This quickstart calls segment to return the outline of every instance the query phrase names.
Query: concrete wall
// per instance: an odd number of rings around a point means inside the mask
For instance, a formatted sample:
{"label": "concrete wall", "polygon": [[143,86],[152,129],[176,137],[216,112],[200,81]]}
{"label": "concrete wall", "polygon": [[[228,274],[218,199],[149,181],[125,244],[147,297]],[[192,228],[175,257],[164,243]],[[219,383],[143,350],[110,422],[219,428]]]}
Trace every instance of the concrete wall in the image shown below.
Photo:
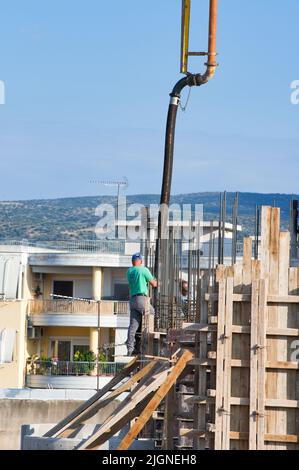
{"label": "concrete wall", "polygon": [[44,331],[43,337],[41,341],[41,346],[40,355],[51,357],[51,352],[49,348],[49,341],[51,337],[62,337],[66,339],[73,337],[84,337],[89,343],[89,338],[90,328],[86,327],[87,328],[81,327],[43,327],[43,333]]}
{"label": "concrete wall", "polygon": [[[88,376],[62,376],[32,375],[28,375],[26,379],[26,387],[41,389],[41,388],[46,389],[50,388],[56,389],[89,390],[95,390],[97,387],[97,377],[92,375]],[[99,389],[103,388],[107,383],[111,381],[112,376],[99,376]]]}
{"label": "concrete wall", "polygon": [[[72,437],[66,438],[43,438],[42,436],[55,425],[53,424],[37,424],[23,425],[21,433],[21,450],[71,450],[75,449],[82,444],[82,441],[85,440],[99,429],[100,425],[95,425],[89,424],[72,433]],[[100,446],[100,450],[116,450],[122,440],[129,431],[129,425],[126,425],[121,431]],[[154,439],[135,439],[130,447],[130,450],[155,450]]]}
{"label": "concrete wall", "polygon": [[[43,400],[24,399],[0,399],[0,450],[9,450],[20,449],[21,431],[21,425],[28,423],[56,423],[76,409],[82,402],[77,400],[51,400],[47,401]],[[89,420],[88,423],[93,424],[99,424],[115,409],[119,402],[115,400]]]}

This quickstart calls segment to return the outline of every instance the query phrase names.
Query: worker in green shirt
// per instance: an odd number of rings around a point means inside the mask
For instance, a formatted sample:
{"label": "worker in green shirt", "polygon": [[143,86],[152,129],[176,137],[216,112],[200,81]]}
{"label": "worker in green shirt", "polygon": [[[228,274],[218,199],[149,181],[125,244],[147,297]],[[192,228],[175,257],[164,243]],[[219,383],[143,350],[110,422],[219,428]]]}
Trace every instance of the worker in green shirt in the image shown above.
{"label": "worker in green shirt", "polygon": [[154,313],[153,307],[148,303],[148,296],[149,284],[154,288],[158,285],[156,280],[148,268],[142,265],[142,257],[140,253],[135,253],[132,257],[132,267],[129,268],[127,272],[127,279],[129,284],[130,298],[130,323],[128,331],[128,336],[126,344],[129,356],[140,353],[140,343],[142,316],[144,315],[146,306],[150,305],[151,313]]}

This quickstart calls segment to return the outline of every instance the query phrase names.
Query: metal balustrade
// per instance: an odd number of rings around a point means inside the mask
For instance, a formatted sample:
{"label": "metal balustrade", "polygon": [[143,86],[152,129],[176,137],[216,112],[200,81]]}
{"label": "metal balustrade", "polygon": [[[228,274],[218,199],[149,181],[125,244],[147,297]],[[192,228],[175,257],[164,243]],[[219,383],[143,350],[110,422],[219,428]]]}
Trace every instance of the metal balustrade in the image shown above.
{"label": "metal balustrade", "polygon": [[56,299],[46,300],[40,299],[29,300],[28,315],[48,314],[52,314],[93,315],[101,314],[99,315],[119,315],[117,314],[125,315],[129,313],[129,302],[125,301],[113,301],[107,300],[99,301]]}
{"label": "metal balustrade", "polygon": [[27,360],[27,375],[63,376],[81,376],[92,375],[107,376],[115,376],[125,365],[124,363],[106,362],[98,362],[75,361],[59,361],[48,359],[50,360],[37,360],[35,361]]}

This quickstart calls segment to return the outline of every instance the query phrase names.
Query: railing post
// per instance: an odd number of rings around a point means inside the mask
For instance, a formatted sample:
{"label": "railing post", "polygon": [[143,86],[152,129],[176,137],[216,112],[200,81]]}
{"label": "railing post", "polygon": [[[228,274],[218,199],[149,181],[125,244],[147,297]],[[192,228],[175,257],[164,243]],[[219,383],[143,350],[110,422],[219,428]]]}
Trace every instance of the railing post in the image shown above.
{"label": "railing post", "polygon": [[99,391],[99,363],[100,345],[100,319],[101,301],[99,300],[97,301],[98,309],[98,313],[97,338],[98,342],[97,353],[97,391]]}

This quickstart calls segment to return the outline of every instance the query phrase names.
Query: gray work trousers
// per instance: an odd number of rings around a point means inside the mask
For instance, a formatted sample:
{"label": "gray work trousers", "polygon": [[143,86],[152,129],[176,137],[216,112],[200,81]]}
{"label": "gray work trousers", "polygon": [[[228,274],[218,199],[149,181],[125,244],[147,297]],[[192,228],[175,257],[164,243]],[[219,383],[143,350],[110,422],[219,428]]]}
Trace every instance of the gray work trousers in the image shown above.
{"label": "gray work trousers", "polygon": [[[141,333],[142,322],[142,318],[145,312],[146,302],[148,302],[148,298],[144,296],[133,296],[130,301],[130,323],[128,331],[128,335],[126,343],[129,355],[134,349],[138,353],[140,353]],[[154,315],[154,309],[150,304],[150,313]]]}

